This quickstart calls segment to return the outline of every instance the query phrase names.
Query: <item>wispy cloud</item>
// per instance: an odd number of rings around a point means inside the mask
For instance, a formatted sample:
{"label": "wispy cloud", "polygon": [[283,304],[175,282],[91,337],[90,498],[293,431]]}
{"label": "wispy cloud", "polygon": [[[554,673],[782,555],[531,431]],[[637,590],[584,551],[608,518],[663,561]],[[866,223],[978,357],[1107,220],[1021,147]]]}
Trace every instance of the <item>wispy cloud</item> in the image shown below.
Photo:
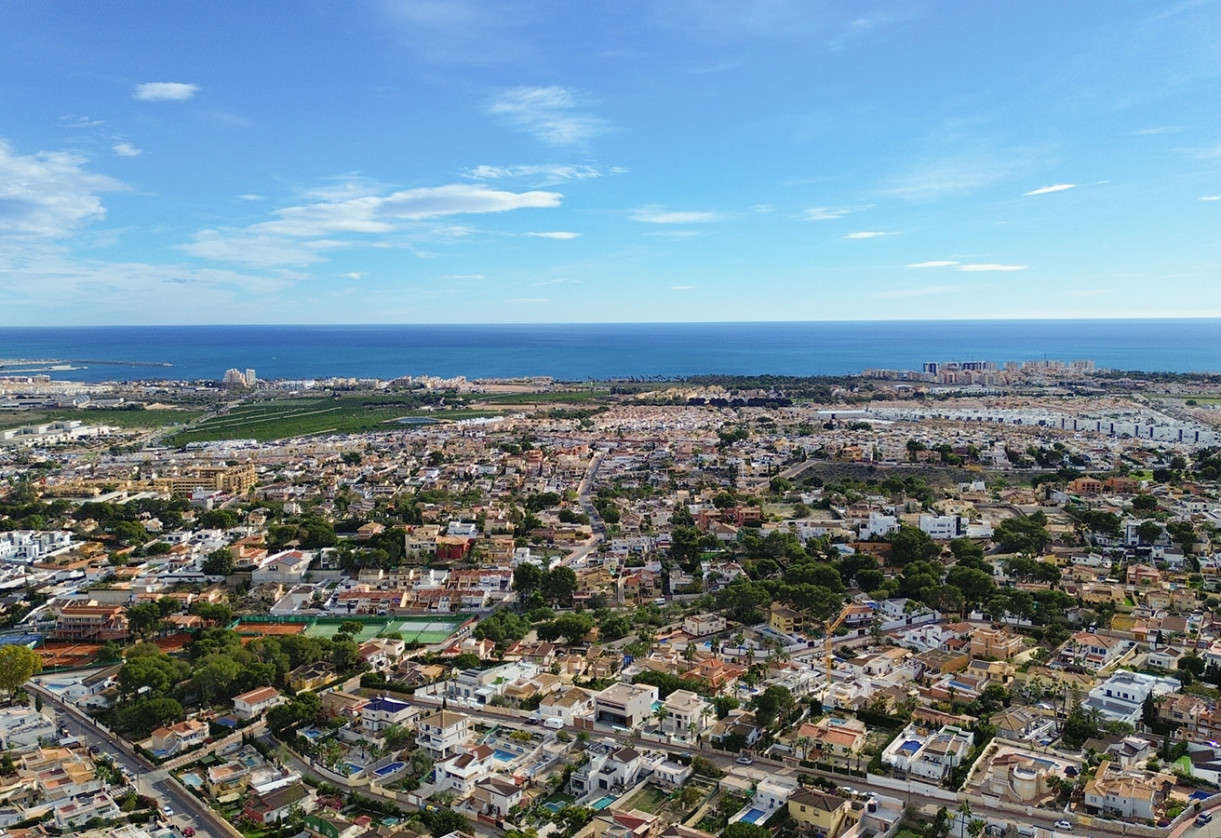
{"label": "wispy cloud", "polygon": [[1023,193],[1023,196],[1034,196],[1064,191],[1075,188],[1077,184],[1057,184],[1039,188]]}
{"label": "wispy cloud", "polygon": [[1208,195],[1206,196],[1201,196],[1197,199],[1200,201],[1204,201],[1208,202],[1217,201],[1221,200],[1221,195]]}
{"label": "wispy cloud", "polygon": [[44,151],[31,155],[20,155],[13,152],[7,143],[0,141],[0,240],[9,237],[39,237],[56,238],[68,235],[87,223],[102,219],[106,213],[100,195],[106,192],[125,190],[126,186],[115,179],[87,171],[85,157],[74,153]]}
{"label": "wispy cloud", "polygon": [[573,91],[557,86],[542,87],[519,87],[503,92],[489,107],[489,113],[551,145],[581,145],[605,133],[609,128],[604,120],[582,109]]}
{"label": "wispy cloud", "polygon": [[461,281],[482,281],[489,278],[483,274],[456,274],[443,276],[440,278],[444,280]]}
{"label": "wispy cloud", "polygon": [[825,207],[818,207],[814,208],[806,209],[803,214],[803,220],[810,221],[814,221],[837,220],[850,214],[854,211],[845,208]]}
{"label": "wispy cloud", "polygon": [[135,91],[134,98],[141,101],[183,101],[191,99],[199,89],[197,85],[177,82],[151,82],[138,84]]}
{"label": "wispy cloud", "polygon": [[1221,157],[1221,145],[1208,147],[1183,149],[1184,152],[1197,159],[1206,160],[1215,159]]}
{"label": "wispy cloud", "polygon": [[579,238],[582,234],[574,232],[560,231],[554,231],[550,232],[528,232],[523,234],[524,236],[559,240],[569,240]]}
{"label": "wispy cloud", "polygon": [[554,278],[556,279],[544,280],[532,283],[531,284],[532,287],[539,287],[561,285],[570,285],[583,284],[581,280],[579,280],[568,278]]}
{"label": "wispy cloud", "polygon": [[267,200],[266,196],[251,193],[247,193],[237,196],[239,200],[251,202],[254,202]]}
{"label": "wispy cloud", "polygon": [[120,142],[113,145],[112,149],[115,154],[119,156],[128,158],[137,157],[143,154],[143,150],[127,142]]}
{"label": "wispy cloud", "polygon": [[981,264],[968,264],[960,265],[956,270],[967,272],[1009,272],[1026,270],[1029,267],[1025,265],[1011,265],[991,263],[983,263]]}
{"label": "wispy cloud", "polygon": [[845,235],[844,239],[855,240],[871,239],[899,234],[893,231],[859,231]]}
{"label": "wispy cloud", "polygon": [[[384,195],[363,195],[355,187],[339,186],[337,193],[361,195],[344,200],[327,201],[278,209],[274,220],[257,223],[242,229],[202,230],[193,235],[191,242],[179,245],[179,249],[201,258],[265,266],[278,265],[303,265],[320,261],[319,250],[340,247],[377,245],[365,236],[397,232],[409,224],[461,214],[497,213],[526,208],[547,208],[559,206],[562,197],[559,193],[536,191],[518,193],[472,184],[454,184],[403,190]],[[471,231],[455,224],[431,228],[433,236],[462,237]],[[359,235],[358,239],[332,238]]]}
{"label": "wispy cloud", "polygon": [[1143,136],[1158,135],[1175,132],[1179,129],[1170,127],[1155,127],[1143,129],[1139,129],[1131,132],[1134,136]]}
{"label": "wispy cloud", "polygon": [[642,208],[634,211],[631,216],[632,219],[639,222],[655,224],[679,224],[712,222],[720,219],[720,213],[701,211],[665,211],[658,208]]}
{"label": "wispy cloud", "polygon": [[670,286],[670,290],[677,291],[689,291],[697,289],[698,286],[689,284],[687,285],[676,285]]}
{"label": "wispy cloud", "polygon": [[358,272],[349,272],[338,275],[343,278],[355,281],[359,281],[363,277],[362,273]]}
{"label": "wispy cloud", "polygon": [[901,289],[879,292],[873,296],[880,299],[903,298],[937,295],[957,292],[963,290],[961,286],[946,285],[920,288]]}
{"label": "wispy cloud", "polygon": [[476,180],[525,179],[543,185],[552,185],[569,181],[577,181],[595,179],[603,176],[603,171],[594,166],[565,164],[531,164],[527,165],[501,166],[481,165],[462,172],[464,178]]}
{"label": "wispy cloud", "polygon": [[947,267],[957,265],[957,261],[947,260],[934,260],[925,262],[913,263],[906,265],[907,268],[919,269]]}
{"label": "wispy cloud", "polygon": [[904,171],[899,172],[882,185],[881,194],[911,201],[929,201],[977,190],[1009,177],[1014,173],[1046,160],[1047,150],[1034,148],[1007,148],[1001,153],[996,150],[970,152],[917,162]]}

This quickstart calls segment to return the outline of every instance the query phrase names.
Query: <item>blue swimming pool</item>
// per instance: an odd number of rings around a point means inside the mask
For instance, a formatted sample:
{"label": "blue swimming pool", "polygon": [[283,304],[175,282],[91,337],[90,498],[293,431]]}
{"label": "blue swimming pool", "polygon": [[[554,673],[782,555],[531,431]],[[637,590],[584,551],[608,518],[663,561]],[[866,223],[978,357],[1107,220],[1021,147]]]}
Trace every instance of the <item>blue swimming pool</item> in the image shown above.
{"label": "blue swimming pool", "polygon": [[592,808],[599,811],[604,810],[618,799],[612,795],[606,795],[601,798],[592,804]]}
{"label": "blue swimming pool", "polygon": [[364,766],[358,765],[351,763],[345,763],[349,769],[349,776],[354,776],[364,771]]}
{"label": "blue swimming pool", "polygon": [[502,749],[495,749],[494,754],[494,759],[504,762],[510,762],[517,758],[517,755],[509,751]]}
{"label": "blue swimming pool", "polygon": [[374,773],[378,776],[386,776],[397,772],[405,767],[405,762],[397,761],[381,767],[375,770]]}
{"label": "blue swimming pool", "polygon": [[751,824],[757,824],[760,820],[764,819],[767,813],[763,810],[752,808],[742,816],[741,821]]}

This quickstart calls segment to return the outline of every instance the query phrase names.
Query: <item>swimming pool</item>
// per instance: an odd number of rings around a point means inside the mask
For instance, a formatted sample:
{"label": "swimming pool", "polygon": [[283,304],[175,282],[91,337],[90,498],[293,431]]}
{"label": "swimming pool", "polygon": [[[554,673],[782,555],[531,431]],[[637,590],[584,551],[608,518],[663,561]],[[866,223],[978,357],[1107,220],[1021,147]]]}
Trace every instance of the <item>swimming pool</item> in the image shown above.
{"label": "swimming pool", "polygon": [[405,762],[397,761],[381,767],[375,770],[374,773],[378,776],[386,776],[397,772],[405,767]]}
{"label": "swimming pool", "polygon": [[364,766],[359,765],[351,763],[345,763],[349,769],[349,776],[354,776],[364,771]]}
{"label": "swimming pool", "polygon": [[617,800],[617,797],[610,795],[606,795],[593,803],[591,807],[592,808],[599,811],[604,810]]}
{"label": "swimming pool", "polygon": [[516,759],[517,755],[509,751],[502,749],[495,749],[494,754],[494,759],[504,762],[510,762]]}
{"label": "swimming pool", "polygon": [[757,824],[760,820],[764,819],[767,813],[763,810],[752,808],[739,820],[751,824]]}

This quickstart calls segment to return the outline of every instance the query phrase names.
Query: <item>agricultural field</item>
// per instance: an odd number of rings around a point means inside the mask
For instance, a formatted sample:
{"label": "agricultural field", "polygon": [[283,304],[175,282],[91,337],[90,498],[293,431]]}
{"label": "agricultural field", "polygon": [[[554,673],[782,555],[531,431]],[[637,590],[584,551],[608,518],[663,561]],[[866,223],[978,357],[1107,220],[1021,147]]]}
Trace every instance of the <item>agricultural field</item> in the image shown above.
{"label": "agricultural field", "polygon": [[202,411],[172,409],[164,410],[96,409],[60,409],[56,410],[42,410],[0,415],[0,430],[57,421],[79,421],[86,425],[103,425],[134,429],[153,429],[188,423],[204,415]]}
{"label": "agricultural field", "polygon": [[419,403],[382,397],[340,396],[331,398],[278,399],[246,403],[210,417],[187,430],[166,440],[173,445],[229,439],[252,439],[263,441],[327,433],[354,433],[392,430],[395,419],[408,418],[424,418],[436,421],[452,421],[493,415],[486,412],[458,409],[442,409],[422,410]]}

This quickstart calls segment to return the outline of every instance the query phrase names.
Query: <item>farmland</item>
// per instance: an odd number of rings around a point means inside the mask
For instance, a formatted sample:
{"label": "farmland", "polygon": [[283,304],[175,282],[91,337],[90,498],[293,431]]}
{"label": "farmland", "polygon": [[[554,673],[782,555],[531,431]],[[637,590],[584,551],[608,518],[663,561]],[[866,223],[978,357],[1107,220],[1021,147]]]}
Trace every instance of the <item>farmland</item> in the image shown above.
{"label": "farmland", "polygon": [[490,415],[485,412],[459,409],[425,408],[409,399],[400,399],[356,396],[276,399],[248,403],[225,410],[168,439],[171,445],[230,439],[252,439],[263,441],[326,433],[355,433],[390,429],[394,419],[413,417],[427,418],[437,421],[451,421]]}

